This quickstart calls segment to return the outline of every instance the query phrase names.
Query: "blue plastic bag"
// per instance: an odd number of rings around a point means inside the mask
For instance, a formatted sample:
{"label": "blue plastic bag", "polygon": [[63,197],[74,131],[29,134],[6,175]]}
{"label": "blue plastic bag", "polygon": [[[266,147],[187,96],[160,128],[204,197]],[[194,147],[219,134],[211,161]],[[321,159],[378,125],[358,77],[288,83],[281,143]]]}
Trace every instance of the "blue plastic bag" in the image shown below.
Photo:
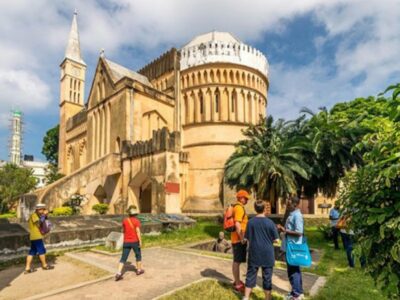
{"label": "blue plastic bag", "polygon": [[303,236],[301,244],[297,244],[292,241],[288,239],[286,239],[286,259],[288,264],[293,266],[310,267],[312,263],[312,259],[306,238]]}

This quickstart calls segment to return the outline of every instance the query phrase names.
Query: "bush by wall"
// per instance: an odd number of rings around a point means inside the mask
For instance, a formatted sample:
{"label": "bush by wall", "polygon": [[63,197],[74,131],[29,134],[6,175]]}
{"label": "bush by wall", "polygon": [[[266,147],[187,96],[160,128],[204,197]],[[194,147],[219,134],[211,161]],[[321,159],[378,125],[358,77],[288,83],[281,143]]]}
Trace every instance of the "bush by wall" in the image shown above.
{"label": "bush by wall", "polygon": [[49,214],[52,216],[72,216],[74,213],[73,209],[70,207],[57,207],[59,208],[54,208],[52,212]]}
{"label": "bush by wall", "polygon": [[92,210],[93,210],[99,214],[102,215],[106,214],[109,208],[109,205],[104,203],[98,203],[100,204],[96,204],[92,206]]}

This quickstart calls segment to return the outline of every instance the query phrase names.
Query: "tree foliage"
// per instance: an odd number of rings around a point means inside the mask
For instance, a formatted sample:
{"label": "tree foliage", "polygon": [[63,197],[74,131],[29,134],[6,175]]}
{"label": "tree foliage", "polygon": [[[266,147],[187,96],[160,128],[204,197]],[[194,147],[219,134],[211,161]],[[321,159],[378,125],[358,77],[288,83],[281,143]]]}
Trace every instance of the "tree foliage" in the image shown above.
{"label": "tree foliage", "polygon": [[43,142],[42,153],[46,158],[49,163],[47,170],[46,176],[46,180],[47,184],[51,184],[64,176],[58,172],[58,168],[59,134],[59,125],[55,126],[47,131],[45,137],[44,135]]}
{"label": "tree foliage", "polygon": [[242,132],[246,138],[238,143],[235,151],[231,157],[227,160],[225,167],[225,179],[228,185],[232,187],[243,187],[249,189],[254,189],[260,199],[267,199],[274,203],[279,198],[284,198],[297,193],[297,186],[296,177],[308,179],[309,167],[304,161],[303,153],[307,152],[308,147],[304,138],[292,133],[296,130],[297,122],[285,122],[281,119],[274,123],[273,117],[269,117],[259,124],[251,126]]}
{"label": "tree foliage", "polygon": [[341,204],[344,209],[343,213],[351,218],[349,223],[356,233],[357,244],[356,253],[365,257],[367,262],[366,271],[372,275],[378,286],[389,298],[400,299],[400,124],[399,120],[400,102],[400,84],[389,87],[386,91],[393,90],[392,97],[387,101],[386,112],[373,117],[367,122],[370,132],[365,135],[356,148],[364,150],[364,157],[365,165],[350,173],[344,178],[344,185],[340,197]]}
{"label": "tree foliage", "polygon": [[17,197],[22,194],[29,192],[34,189],[37,183],[37,179],[33,176],[33,172],[31,169],[19,167],[14,164],[6,164],[0,171],[0,213],[6,212],[15,202]]}
{"label": "tree foliage", "polygon": [[47,161],[52,164],[56,166],[57,166],[58,162],[59,132],[59,125],[57,124],[56,126],[52,128],[47,131],[45,137],[44,135],[43,142],[42,153],[46,158]]}

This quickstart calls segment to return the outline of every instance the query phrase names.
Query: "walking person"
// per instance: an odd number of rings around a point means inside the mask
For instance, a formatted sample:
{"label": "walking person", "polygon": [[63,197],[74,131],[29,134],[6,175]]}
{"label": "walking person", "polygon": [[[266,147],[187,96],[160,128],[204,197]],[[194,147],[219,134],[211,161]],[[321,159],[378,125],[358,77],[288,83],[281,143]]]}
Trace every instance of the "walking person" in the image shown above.
{"label": "walking person", "polygon": [[[277,225],[279,230],[285,233],[287,241],[298,244],[302,244],[303,240],[302,240],[304,232],[304,220],[301,212],[299,207],[300,203],[300,199],[296,196],[288,200],[287,209],[290,209],[291,211],[286,221],[285,227]],[[291,300],[295,300],[304,299],[304,293],[302,283],[302,276],[300,266],[294,266],[287,263],[287,271],[292,290],[288,295],[287,299]]]}
{"label": "walking person", "polygon": [[124,219],[122,224],[123,230],[124,239],[122,255],[120,261],[117,272],[115,276],[116,281],[123,279],[123,269],[131,250],[135,253],[136,263],[136,275],[140,275],[144,274],[144,270],[143,270],[142,266],[141,245],[142,247],[141,233],[140,229],[141,225],[140,221],[136,218],[138,211],[135,206],[131,206],[128,210],[128,218]]}
{"label": "walking person", "polygon": [[43,239],[44,237],[41,231],[41,219],[45,219],[46,204],[36,204],[35,212],[30,215],[28,222],[29,233],[30,239],[30,248],[29,253],[26,260],[25,274],[33,273],[36,270],[32,268],[32,262],[34,256],[38,255],[42,266],[42,270],[50,270],[54,268],[54,267],[48,264],[46,260],[46,250]]}
{"label": "walking person", "polygon": [[245,235],[248,219],[244,206],[248,203],[249,195],[247,191],[243,190],[239,190],[236,195],[237,201],[233,208],[233,216],[235,223],[235,231],[231,233],[231,240],[233,252],[233,260],[232,269],[234,280],[234,289],[237,291],[243,292],[244,288],[245,288],[244,284],[240,279],[240,264],[246,262],[247,250]]}
{"label": "walking person", "polygon": [[244,300],[248,300],[253,289],[256,285],[257,275],[259,268],[262,268],[263,288],[266,300],[272,300],[272,280],[273,268],[275,263],[274,250],[274,242],[278,242],[279,238],[278,232],[276,226],[273,221],[266,217],[266,207],[264,201],[255,201],[254,208],[257,214],[257,215],[249,221],[247,227],[245,235],[249,245],[248,254],[248,265],[246,279]]}
{"label": "walking person", "polygon": [[339,250],[339,246],[338,239],[340,230],[336,227],[337,224],[340,217],[339,206],[337,202],[336,201],[334,207],[330,210],[329,217],[332,234],[334,245],[335,250]]}

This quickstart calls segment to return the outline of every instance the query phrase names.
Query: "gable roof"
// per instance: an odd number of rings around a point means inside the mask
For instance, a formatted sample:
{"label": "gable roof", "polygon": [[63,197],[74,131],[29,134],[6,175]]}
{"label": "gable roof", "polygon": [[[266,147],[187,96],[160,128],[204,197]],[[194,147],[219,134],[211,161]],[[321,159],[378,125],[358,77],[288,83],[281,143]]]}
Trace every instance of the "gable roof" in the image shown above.
{"label": "gable roof", "polygon": [[111,72],[112,80],[113,78],[114,83],[120,80],[121,78],[126,77],[130,78],[139,82],[145,85],[152,87],[152,85],[146,76],[140,74],[136,72],[122,66],[118,64],[107,59],[103,59],[108,66]]}

